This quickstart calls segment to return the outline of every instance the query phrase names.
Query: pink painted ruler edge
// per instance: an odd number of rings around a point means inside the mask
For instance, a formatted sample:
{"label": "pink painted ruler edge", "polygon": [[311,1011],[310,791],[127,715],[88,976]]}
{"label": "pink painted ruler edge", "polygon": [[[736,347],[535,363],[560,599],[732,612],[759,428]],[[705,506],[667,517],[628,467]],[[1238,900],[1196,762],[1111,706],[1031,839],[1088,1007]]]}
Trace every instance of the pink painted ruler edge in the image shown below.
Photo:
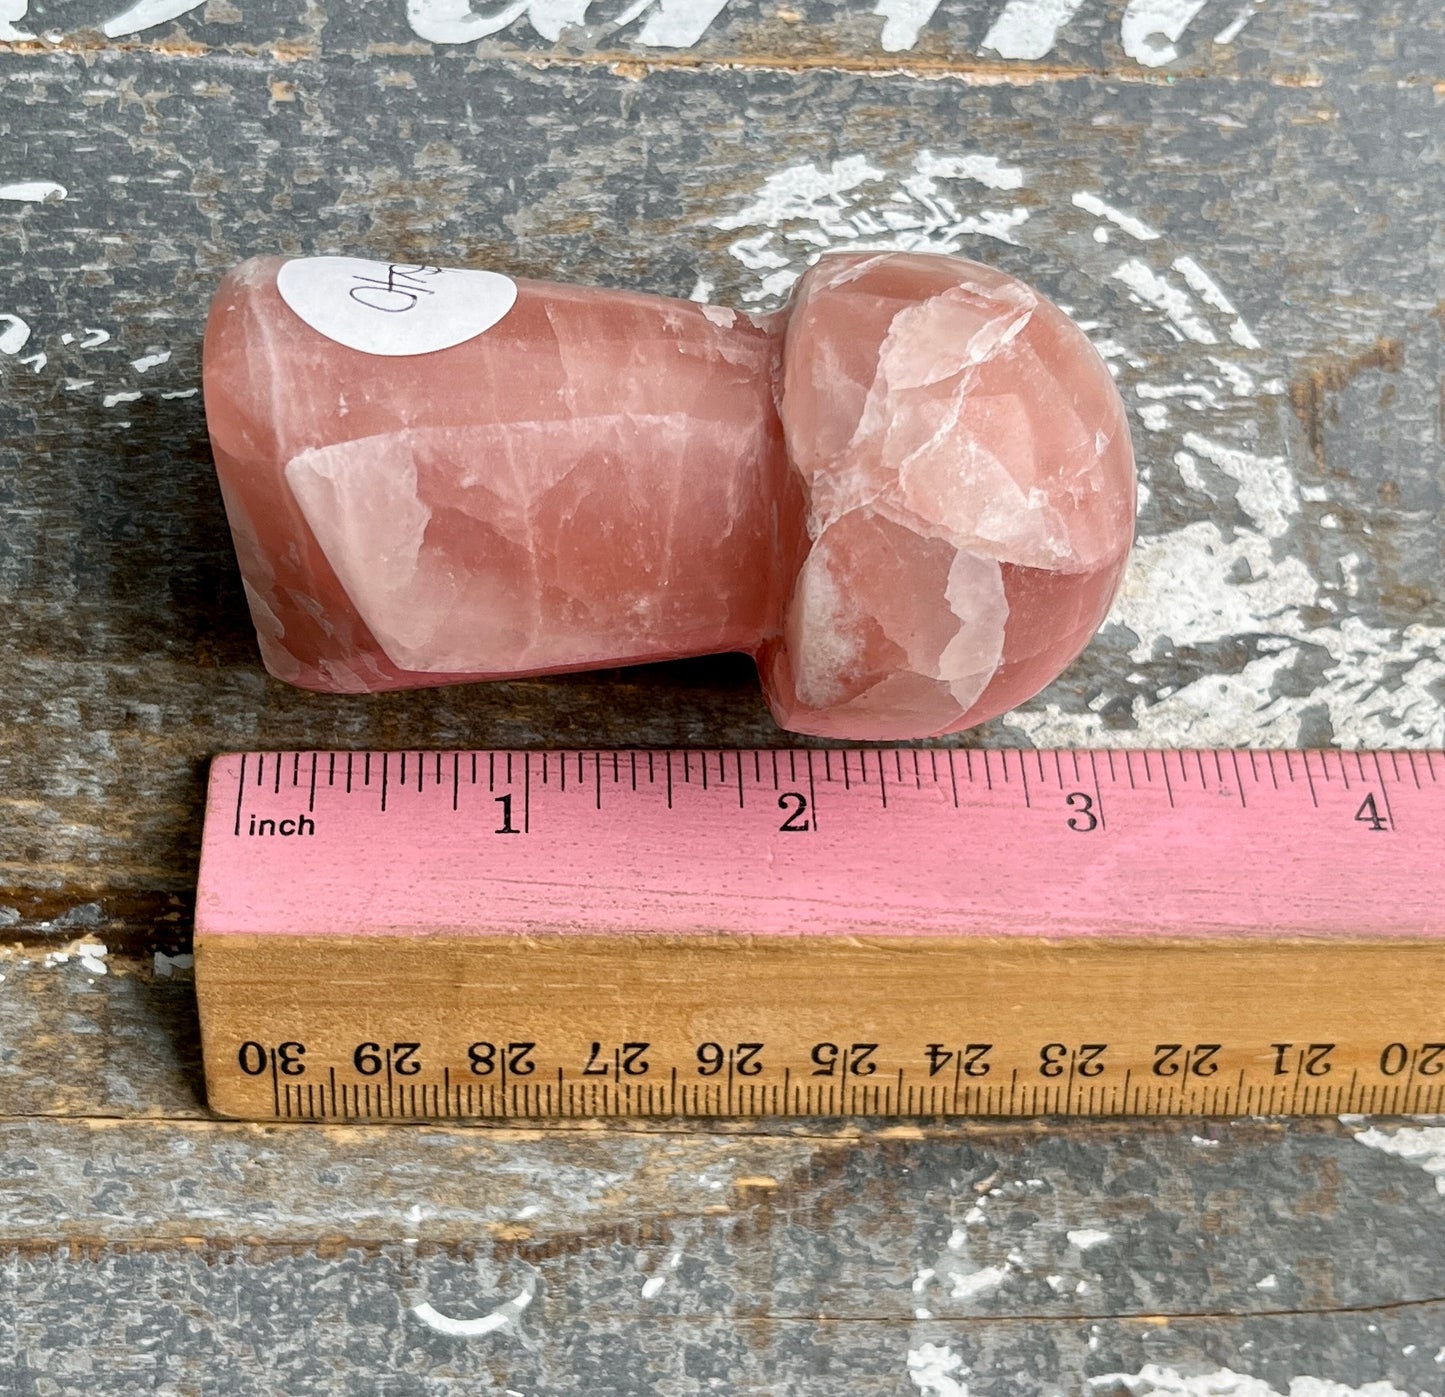
{"label": "pink painted ruler edge", "polygon": [[212,764],[197,906],[201,935],[870,935],[1184,939],[1245,937],[1439,940],[1445,933],[1437,832],[1445,828],[1445,759],[1435,752],[1064,751],[883,748],[677,751],[252,753],[218,756]]}

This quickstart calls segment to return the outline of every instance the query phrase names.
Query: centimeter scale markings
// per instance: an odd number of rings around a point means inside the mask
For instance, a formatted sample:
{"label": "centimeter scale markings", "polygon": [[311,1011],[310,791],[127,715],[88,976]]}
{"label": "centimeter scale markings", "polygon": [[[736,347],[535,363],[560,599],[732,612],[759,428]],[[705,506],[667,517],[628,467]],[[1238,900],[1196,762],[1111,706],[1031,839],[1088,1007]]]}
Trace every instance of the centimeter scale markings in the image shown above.
{"label": "centimeter scale markings", "polygon": [[916,1116],[1435,1112],[1445,1108],[1445,924],[1439,868],[1445,817],[1445,757],[1436,752],[882,750],[244,753],[213,762],[197,905],[197,978],[210,1102],[225,1115],[293,1120],[766,1115]]}

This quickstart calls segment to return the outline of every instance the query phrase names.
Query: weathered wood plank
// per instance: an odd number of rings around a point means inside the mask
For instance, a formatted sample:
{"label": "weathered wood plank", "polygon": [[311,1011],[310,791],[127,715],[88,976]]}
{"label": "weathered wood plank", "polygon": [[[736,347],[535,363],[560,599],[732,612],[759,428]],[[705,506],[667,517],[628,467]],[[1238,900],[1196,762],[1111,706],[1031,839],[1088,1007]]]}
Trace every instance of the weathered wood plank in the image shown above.
{"label": "weathered wood plank", "polygon": [[1445,146],[1433,91],[1378,83],[1332,92],[1248,80],[1127,88],[1097,80],[988,89],[872,75],[658,72],[639,82],[612,74],[398,55],[383,66],[409,80],[379,101],[381,62],[255,58],[58,52],[0,64],[25,140],[25,171],[64,183],[65,200],[6,205],[0,228],[21,269],[0,310],[25,324],[27,343],[0,359],[6,529],[0,559],[9,725],[1,735],[4,904],[33,935],[74,907],[124,894],[184,894],[193,878],[201,766],[214,750],[239,746],[722,744],[776,741],[745,663],[723,660],[610,676],[354,699],[302,695],[261,676],[208,461],[201,412],[195,389],[201,317],[219,271],[257,249],[350,250],[486,262],[511,270],[767,305],[821,246],[921,244],[984,257],[1034,281],[1075,310],[1110,357],[1131,405],[1147,494],[1135,567],[1111,627],[1048,694],[967,741],[1423,745],[1445,741],[1440,584],[1442,322],[1434,307],[1439,195],[1428,174]]}
{"label": "weathered wood plank", "polygon": [[954,73],[982,83],[1067,80],[1083,74],[1107,74],[1121,81],[1159,82],[1206,75],[1310,86],[1332,76],[1429,84],[1445,72],[1445,26],[1428,0],[1395,0],[1322,6],[1311,0],[1205,0],[1183,5],[1144,0],[893,0],[782,4],[758,0],[678,0],[637,4],[611,0],[528,0],[508,6],[438,0],[361,0],[346,7],[299,0],[262,0],[239,7],[224,0],[180,0],[127,5],[124,0],[72,0],[63,6],[37,2],[11,22],[7,47],[18,53],[145,51],[188,59],[272,56],[291,64],[328,56],[371,62],[384,80],[388,59],[415,54],[573,63],[621,64],[631,69],[712,65]]}
{"label": "weathered wood plank", "polygon": [[[1136,1124],[1071,1128],[980,1126],[783,1138],[690,1133],[487,1131],[392,1127],[314,1129],[210,1123],[0,1122],[0,1267],[0,1373],[10,1364],[18,1392],[80,1390],[88,1353],[107,1390],[294,1390],[461,1391],[469,1378],[532,1391],[701,1392],[715,1378],[729,1391],[854,1391],[905,1392],[930,1370],[983,1382],[988,1393],[1082,1392],[1084,1380],[1159,1364],[1194,1372],[1227,1366],[1288,1390],[1290,1377],[1320,1374],[1349,1385],[1386,1379],[1406,1391],[1437,1391],[1445,1219],[1427,1173],[1355,1142],[1341,1126]],[[446,1321],[492,1315],[494,1329],[471,1337],[446,1333]]]}
{"label": "weathered wood plank", "polygon": [[[0,1121],[6,1163],[0,1249],[34,1254],[92,1250],[319,1250],[341,1235],[364,1251],[402,1242],[459,1255],[506,1257],[534,1266],[566,1253],[604,1252],[614,1242],[666,1245],[680,1231],[760,1267],[791,1267],[797,1274],[738,1287],[729,1312],[907,1320],[922,1306],[934,1317],[1264,1314],[1376,1308],[1436,1301],[1445,1282],[1444,1219],[1426,1171],[1360,1144],[1337,1122],[1098,1122],[1060,1131],[1046,1123],[844,1128],[773,1134],[705,1130],[485,1129],[426,1126],[272,1126],[221,1121]],[[1351,1255],[1350,1240],[1365,1232],[1392,1247]]]}
{"label": "weathered wood plank", "polygon": [[[821,246],[920,245],[993,259],[1069,304],[1115,366],[1133,414],[1147,496],[1135,569],[1112,626],[1060,684],[971,743],[1445,743],[1441,576],[1445,320],[1438,309],[1445,14],[1428,0],[1343,4],[1088,0],[1052,33],[1038,4],[986,0],[720,7],[541,3],[496,10],[377,0],[8,3],[0,10],[0,242],[14,273],[0,295],[0,933],[27,943],[0,961],[0,1386],[16,1392],[693,1393],[1141,1394],[1227,1367],[1285,1392],[1299,1375],[1439,1392],[1444,1314],[1437,1127],[1414,1123],[1355,1140],[1363,1125],[1176,1122],[846,1130],[818,1121],[758,1130],[266,1129],[208,1121],[200,1101],[190,984],[151,953],[185,951],[204,759],[234,746],[717,745],[777,742],[746,663],[728,659],[561,680],[348,699],[304,695],[264,678],[255,657],[194,397],[204,305],[223,268],[253,251],[360,251],[490,264],[509,271],[769,305]],[[488,1333],[458,1338],[442,1320],[497,1313]],[[45,961],[84,934],[88,956]]]}
{"label": "weathered wood plank", "polygon": [[[207,1121],[198,1106],[185,972],[158,979],[114,956],[102,976],[75,954],[64,964],[8,957],[0,995],[0,1370],[16,1393],[110,1391],[388,1390],[461,1391],[485,1377],[519,1391],[700,1392],[711,1375],[732,1391],[938,1391],[918,1379],[935,1373],[1030,1397],[1155,1363],[1192,1374],[1227,1367],[1286,1389],[1300,1374],[1432,1392],[1445,1273],[1437,1127],[1356,1122],[1132,1122],[851,1126],[829,1121],[690,1129],[659,1123],[643,1128],[278,1127]],[[446,1319],[477,1320],[500,1310],[507,1322],[480,1336],[446,1333]]]}
{"label": "weathered wood plank", "polygon": [[47,948],[0,948],[0,1118],[37,1116],[202,1118],[206,1115],[193,981],[186,956],[179,965],[148,951],[143,962],[114,952],[118,938],[100,926],[71,941],[53,941]]}
{"label": "weathered wood plank", "polygon": [[566,1295],[532,1299],[515,1325],[481,1338],[455,1338],[416,1316],[414,1306],[427,1304],[444,1319],[481,1320],[524,1296],[529,1273],[417,1257],[401,1247],[378,1256],[344,1252],[328,1259],[126,1255],[79,1261],[59,1273],[44,1263],[21,1261],[9,1273],[34,1318],[18,1323],[17,1397],[81,1397],[98,1389],[119,1394],[343,1393],[357,1397],[470,1397],[480,1390],[592,1397],[684,1397],[720,1391],[740,1397],[835,1397],[841,1390],[862,1397],[1050,1396],[1064,1390],[1110,1397],[1202,1391],[1282,1393],[1302,1391],[1429,1394],[1445,1307],[1258,1319],[1212,1316],[1173,1321],[975,1320],[970,1322],[846,1320],[807,1317],[709,1318],[716,1291],[699,1284],[702,1302],[683,1315],[641,1315],[604,1309],[611,1287],[645,1285],[645,1273],[621,1270],[570,1282]]}

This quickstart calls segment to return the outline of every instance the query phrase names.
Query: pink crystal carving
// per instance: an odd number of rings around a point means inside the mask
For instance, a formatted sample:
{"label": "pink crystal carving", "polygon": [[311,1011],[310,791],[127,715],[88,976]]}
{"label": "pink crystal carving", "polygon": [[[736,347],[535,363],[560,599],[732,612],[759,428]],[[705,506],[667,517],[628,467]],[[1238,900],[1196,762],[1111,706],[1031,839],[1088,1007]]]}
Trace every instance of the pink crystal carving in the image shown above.
{"label": "pink crystal carving", "polygon": [[765,317],[660,297],[331,258],[325,268],[258,258],[232,271],[216,294],[205,338],[204,393],[216,464],[262,654],[272,675],[310,689],[357,692],[568,671],[727,651],[756,655],[773,715],[785,729],[843,739],[906,740],[959,731],[1023,702],[1059,674],[1101,625],[1121,578],[1134,530],[1135,472],[1123,407],[1106,365],[1061,310],[1014,278],[979,264],[933,254],[828,254],[803,276],[787,309]]}

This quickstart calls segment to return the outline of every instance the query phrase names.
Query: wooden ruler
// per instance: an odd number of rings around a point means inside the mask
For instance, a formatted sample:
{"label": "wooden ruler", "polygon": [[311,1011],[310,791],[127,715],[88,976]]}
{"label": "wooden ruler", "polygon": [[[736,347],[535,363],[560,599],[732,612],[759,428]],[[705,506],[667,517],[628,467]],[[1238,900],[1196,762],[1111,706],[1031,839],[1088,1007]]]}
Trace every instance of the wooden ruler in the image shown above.
{"label": "wooden ruler", "polygon": [[899,750],[264,753],[218,757],[212,765],[197,907],[196,968],[210,1104],[225,1115],[282,1119],[829,1114],[899,1116],[1435,1112],[1445,1109],[1445,756],[1427,753]]}

